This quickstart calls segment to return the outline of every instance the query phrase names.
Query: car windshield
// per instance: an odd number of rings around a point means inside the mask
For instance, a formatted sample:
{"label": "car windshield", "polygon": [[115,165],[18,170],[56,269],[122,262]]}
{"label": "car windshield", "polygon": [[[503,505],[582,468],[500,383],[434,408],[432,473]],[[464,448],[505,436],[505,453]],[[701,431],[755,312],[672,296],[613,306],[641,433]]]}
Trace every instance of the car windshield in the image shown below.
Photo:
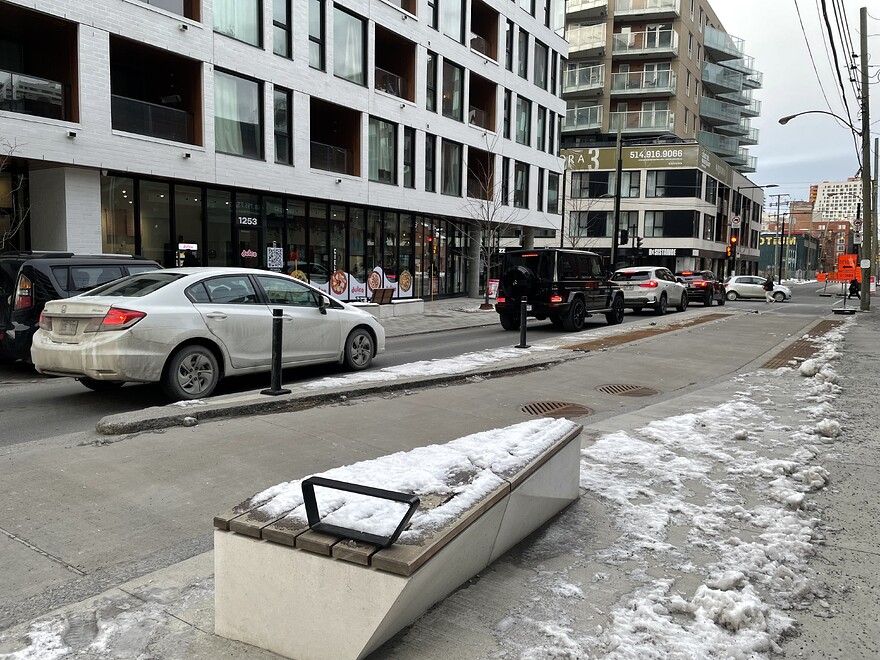
{"label": "car windshield", "polygon": [[526,268],[532,272],[540,279],[549,280],[553,280],[553,261],[554,253],[550,252],[536,252],[531,252],[509,253],[505,254],[505,266],[504,271],[521,266]]}
{"label": "car windshield", "polygon": [[614,273],[612,280],[617,281],[642,281],[649,280],[652,275],[650,271],[618,271]]}
{"label": "car windshield", "polygon": [[93,289],[82,295],[87,296],[139,297],[145,296],[185,276],[185,274],[156,271],[148,273],[133,275]]}

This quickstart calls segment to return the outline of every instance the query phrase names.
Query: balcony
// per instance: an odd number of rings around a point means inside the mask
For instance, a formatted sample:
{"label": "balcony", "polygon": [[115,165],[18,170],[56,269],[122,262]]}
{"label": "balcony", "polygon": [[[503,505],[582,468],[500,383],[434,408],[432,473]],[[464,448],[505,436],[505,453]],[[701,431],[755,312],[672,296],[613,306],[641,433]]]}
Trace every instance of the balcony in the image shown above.
{"label": "balcony", "polygon": [[406,92],[408,89],[408,81],[403,77],[377,67],[375,69],[375,89],[390,94],[399,98],[406,98]]}
{"label": "balcony", "polygon": [[758,89],[763,87],[763,74],[764,73],[752,70],[744,76],[743,86],[750,89]]}
{"label": "balcony", "polygon": [[676,74],[670,70],[661,70],[650,72],[612,73],[611,90],[613,96],[669,96],[675,94],[677,81]]}
{"label": "balcony", "polygon": [[606,16],[608,8],[608,0],[571,0],[566,7],[566,15],[569,20],[580,20],[598,18]]}
{"label": "balcony", "polygon": [[670,58],[678,56],[678,35],[676,31],[671,29],[653,30],[642,32],[616,33],[612,35],[612,52],[615,57],[622,58],[651,58],[664,57]]}
{"label": "balcony", "polygon": [[736,138],[728,137],[704,131],[699,131],[699,143],[706,148],[716,154],[723,157],[728,156],[732,156],[738,153],[739,142]]}
{"label": "balcony", "polygon": [[491,125],[490,114],[484,110],[483,110],[472,105],[469,107],[468,120],[469,124],[494,132],[494,126]]}
{"label": "balcony", "polygon": [[750,92],[737,91],[733,92],[722,93],[717,95],[718,99],[740,106],[748,106],[752,101]]}
{"label": "balcony", "polygon": [[741,117],[741,108],[732,104],[703,96],[700,100],[700,117],[707,123],[715,125],[734,124],[739,124]]}
{"label": "balcony", "polygon": [[471,49],[491,59],[495,59],[494,53],[491,52],[489,42],[481,36],[471,32],[470,43]]}
{"label": "balcony", "polygon": [[193,115],[182,110],[116,95],[111,95],[111,112],[113,129],[166,140],[190,144],[194,144],[193,121]]}
{"label": "balcony", "polygon": [[720,124],[715,127],[715,131],[720,134],[731,136],[739,137],[747,135],[750,129],[749,119],[741,119],[739,123],[729,124]]}
{"label": "balcony", "polygon": [[65,86],[60,82],[33,76],[18,74],[12,72],[0,70],[0,110],[60,120],[69,120],[70,116],[68,96],[65,92]]}
{"label": "balcony", "polygon": [[704,28],[704,48],[713,60],[720,61],[739,59],[744,58],[743,47],[743,40],[732,36],[722,31],[707,25]]}
{"label": "balcony", "polygon": [[345,174],[353,174],[353,158],[350,150],[336,146],[312,141],[310,144],[310,166],[315,169]]}
{"label": "balcony", "polygon": [[616,132],[619,127],[622,133],[647,133],[672,132],[674,127],[674,113],[670,110],[647,110],[641,111],[611,112],[609,131]]}
{"label": "balcony", "polygon": [[605,23],[596,25],[569,25],[566,29],[566,37],[569,42],[569,56],[591,56],[603,53],[606,46],[606,35],[607,31]]}
{"label": "balcony", "polygon": [[200,21],[199,12],[199,2],[191,0],[141,0],[145,3],[175,14],[181,16],[197,21]]}
{"label": "balcony", "polygon": [[498,61],[498,36],[499,12],[481,0],[473,0],[471,4],[470,19],[470,45],[471,49],[494,61]]}
{"label": "balcony", "polygon": [[741,108],[741,112],[743,116],[750,117],[756,117],[760,116],[761,110],[761,101],[757,100],[752,100],[749,105]]}
{"label": "balcony", "polygon": [[702,82],[705,88],[714,94],[741,91],[743,87],[744,76],[740,73],[733,71],[728,68],[717,65],[710,62],[704,62],[702,66]]}
{"label": "balcony", "polygon": [[740,138],[740,144],[745,145],[757,145],[759,142],[759,129],[753,128],[748,129],[748,133]]}
{"label": "balcony", "polygon": [[563,132],[585,131],[598,130],[602,128],[602,106],[597,105],[581,106],[577,105],[566,110],[566,115],[564,124],[562,128]]}
{"label": "balcony", "polygon": [[604,90],[605,76],[605,65],[592,65],[580,63],[570,63],[565,71],[563,81],[563,94],[567,96],[585,96],[593,94],[599,94]]}
{"label": "balcony", "polygon": [[376,91],[386,93],[399,98],[414,102],[415,98],[415,90],[413,82],[415,77],[416,55],[416,48],[414,43],[403,38],[399,34],[376,24],[375,38],[374,87]]}
{"label": "balcony", "polygon": [[680,14],[679,5],[681,0],[617,0],[614,11],[614,15],[615,19],[649,19],[647,20],[660,19],[679,18]]}

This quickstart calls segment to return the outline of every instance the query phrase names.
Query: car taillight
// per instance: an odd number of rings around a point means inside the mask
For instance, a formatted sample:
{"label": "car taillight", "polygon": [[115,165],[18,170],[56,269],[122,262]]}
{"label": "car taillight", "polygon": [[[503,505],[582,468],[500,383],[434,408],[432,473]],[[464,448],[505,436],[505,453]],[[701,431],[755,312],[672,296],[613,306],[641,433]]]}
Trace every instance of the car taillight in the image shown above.
{"label": "car taillight", "polygon": [[16,288],[15,297],[13,308],[14,311],[29,309],[33,307],[33,288],[32,283],[29,278],[24,275],[20,275]]}
{"label": "car taillight", "polygon": [[550,296],[550,300],[549,298],[550,303],[559,303],[563,302],[563,297],[557,294],[555,294]]}
{"label": "car taillight", "polygon": [[97,331],[107,331],[127,329],[135,324],[147,315],[143,312],[130,310],[119,308],[111,307],[103,318]]}
{"label": "car taillight", "polygon": [[506,298],[502,296],[500,296],[496,298],[496,302],[502,304],[506,302]]}
{"label": "car taillight", "polygon": [[639,286],[645,288],[656,288],[660,285],[659,284],[656,280],[651,280],[647,282],[640,283]]}
{"label": "car taillight", "polygon": [[41,312],[39,319],[38,326],[41,329],[48,331],[52,331],[52,319],[45,316],[45,314]]}
{"label": "car taillight", "polygon": [[693,285],[697,287],[704,287],[708,286],[709,283],[705,281],[695,281],[694,280]]}

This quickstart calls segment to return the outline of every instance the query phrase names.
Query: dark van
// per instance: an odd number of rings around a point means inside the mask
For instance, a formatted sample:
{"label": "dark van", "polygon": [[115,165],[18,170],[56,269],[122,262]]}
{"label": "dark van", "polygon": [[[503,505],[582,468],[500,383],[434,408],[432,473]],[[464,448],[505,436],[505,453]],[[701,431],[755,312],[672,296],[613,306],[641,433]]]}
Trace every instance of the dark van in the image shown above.
{"label": "dark van", "polygon": [[20,359],[29,362],[32,337],[38,326],[39,318],[46,301],[77,295],[100,285],[125,276],[162,268],[156,261],[124,255],[79,255],[63,252],[7,252],[0,254],[0,361],[12,361]]}

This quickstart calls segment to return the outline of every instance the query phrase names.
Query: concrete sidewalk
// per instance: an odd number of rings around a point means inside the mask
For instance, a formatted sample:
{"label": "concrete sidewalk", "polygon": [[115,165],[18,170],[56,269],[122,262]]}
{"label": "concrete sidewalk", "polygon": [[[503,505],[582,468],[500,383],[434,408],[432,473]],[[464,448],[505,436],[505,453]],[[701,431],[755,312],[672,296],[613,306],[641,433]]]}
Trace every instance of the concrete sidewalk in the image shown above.
{"label": "concrete sidewalk", "polygon": [[[268,486],[345,464],[521,421],[523,404],[534,400],[566,401],[588,406],[594,414],[576,420],[584,425],[584,449],[605,433],[636,432],[651,420],[716,408],[737,398],[744,386],[742,374],[754,374],[766,360],[810,330],[812,319],[766,313],[752,314],[721,308],[714,320],[603,349],[573,351],[570,346],[601,337],[614,339],[641,329],[661,330],[717,310],[699,310],[571,336],[561,335],[528,351],[417,390],[424,377],[396,383],[327,389],[324,407],[310,403],[299,411],[235,417],[188,426],[170,424],[160,433],[47,440],[9,456],[3,491],[28,498],[29,509],[7,511],[5,529],[26,530],[31,547],[52,549],[41,560],[25,547],[8,553],[10,573],[21,577],[4,589],[0,620],[18,622],[0,636],[0,658],[65,658],[149,657],[200,660],[219,658],[273,658],[273,654],[213,636],[213,554],[210,550],[211,516]],[[591,636],[598,626],[608,626],[604,615],[631,590],[629,572],[663,573],[669,566],[631,566],[625,572],[601,561],[602,552],[619,536],[611,506],[587,495],[565,513],[377,652],[374,657],[401,659],[523,657],[516,630],[504,622],[523,608],[567,627],[570,636]],[[822,456],[834,485],[814,496],[820,560],[811,563],[819,596],[791,615],[805,622],[799,635],[785,642],[782,655],[803,658],[877,657],[880,636],[875,615],[880,585],[880,555],[876,554],[878,469],[877,411],[862,404],[880,383],[876,369],[878,319],[867,313],[849,331],[838,366],[845,392],[857,392],[858,402],[844,396],[837,400],[845,435]],[[498,323],[495,313],[472,310],[482,301],[458,299],[427,306],[424,318],[387,319],[389,335]],[[549,572],[578,577],[583,593],[568,612],[542,612],[536,578]],[[798,382],[790,375],[774,396],[774,429],[797,428],[806,423],[804,404],[794,396]],[[628,383],[656,391],[651,398],[634,399],[599,393],[597,388],[610,383]],[[116,537],[131,536],[130,520],[142,520],[137,556],[121,557]],[[217,406],[250,405],[244,396],[173,412],[179,416]],[[582,657],[561,642],[543,657]],[[45,565],[62,560],[68,567],[44,578]],[[56,609],[49,606],[64,584],[66,606]],[[687,571],[674,574],[684,587],[694,580]],[[694,498],[718,497],[695,486]],[[314,396],[305,387],[292,396]],[[787,442],[782,429],[777,443]]]}

